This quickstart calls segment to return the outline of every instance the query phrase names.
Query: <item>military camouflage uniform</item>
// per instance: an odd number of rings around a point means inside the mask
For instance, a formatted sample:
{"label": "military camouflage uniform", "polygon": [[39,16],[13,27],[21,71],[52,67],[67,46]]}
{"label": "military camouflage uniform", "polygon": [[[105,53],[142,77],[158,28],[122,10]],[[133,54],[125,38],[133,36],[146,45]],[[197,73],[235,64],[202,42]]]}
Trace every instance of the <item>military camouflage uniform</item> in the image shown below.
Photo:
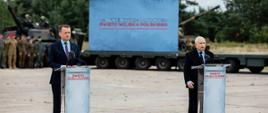
{"label": "military camouflage uniform", "polygon": [[38,40],[34,43],[34,46],[36,54],[35,67],[43,67],[44,63],[43,65],[43,62],[45,51],[45,46],[42,42],[41,44],[41,40],[40,39]]}
{"label": "military camouflage uniform", "polygon": [[4,39],[2,38],[0,38],[0,67],[3,68],[3,64],[2,66],[3,63],[4,51]]}
{"label": "military camouflage uniform", "polygon": [[8,51],[8,64],[9,68],[14,68],[12,69],[16,68],[16,54],[17,50],[16,52],[17,47],[16,49],[17,45],[17,40],[14,38],[9,38],[8,41],[9,46]]}
{"label": "military camouflage uniform", "polygon": [[7,56],[9,47],[8,44],[8,39],[6,38],[4,38],[4,46],[3,55],[2,64],[1,64],[3,68],[6,68],[7,66]]}
{"label": "military camouflage uniform", "polygon": [[34,66],[34,60],[36,56],[36,53],[34,47],[34,39],[33,38],[31,39],[30,40],[27,46],[27,52],[28,62],[28,66],[29,68],[33,68]]}
{"label": "military camouflage uniform", "polygon": [[22,36],[20,40],[19,39],[18,43],[17,47],[18,45],[18,50],[19,56],[18,63],[19,67],[24,68],[26,66],[25,63],[27,51],[26,50],[27,44],[27,40],[25,36]]}

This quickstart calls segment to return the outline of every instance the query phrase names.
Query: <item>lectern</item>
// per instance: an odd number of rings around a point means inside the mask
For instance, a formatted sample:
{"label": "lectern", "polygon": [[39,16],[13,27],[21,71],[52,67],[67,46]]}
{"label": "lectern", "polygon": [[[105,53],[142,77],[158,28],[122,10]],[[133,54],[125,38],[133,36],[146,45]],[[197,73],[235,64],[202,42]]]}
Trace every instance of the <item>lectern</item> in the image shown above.
{"label": "lectern", "polygon": [[201,64],[203,65],[196,66],[192,66],[192,69],[197,69],[198,71],[198,81],[197,85],[198,89],[199,111],[199,113],[225,113],[225,85],[226,71],[226,67],[230,65],[228,64]]}
{"label": "lectern", "polygon": [[62,106],[63,110],[61,110],[65,113],[89,113],[90,111],[89,101],[90,97],[90,68],[87,66],[82,66],[68,67],[68,65],[65,69],[61,69],[61,94]]}

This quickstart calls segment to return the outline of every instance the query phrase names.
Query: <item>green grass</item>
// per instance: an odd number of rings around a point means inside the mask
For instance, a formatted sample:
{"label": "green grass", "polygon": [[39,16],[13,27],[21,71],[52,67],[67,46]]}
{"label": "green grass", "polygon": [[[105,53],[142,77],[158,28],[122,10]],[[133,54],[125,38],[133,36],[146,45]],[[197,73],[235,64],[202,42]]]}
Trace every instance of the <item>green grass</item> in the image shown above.
{"label": "green grass", "polygon": [[211,50],[212,51],[218,53],[254,53],[259,54],[257,53],[264,54],[268,54],[268,44],[262,43],[255,43],[257,44],[250,43],[246,43],[230,42],[223,42],[221,43],[209,43]]}
{"label": "green grass", "polygon": [[[227,42],[217,43],[208,43],[208,44],[210,47],[211,51],[215,52],[216,53],[245,53],[268,54],[268,44],[262,43],[258,43],[254,44],[250,43],[243,43],[233,42],[225,41]],[[83,44],[82,50],[84,50],[88,49],[88,42],[85,41]]]}

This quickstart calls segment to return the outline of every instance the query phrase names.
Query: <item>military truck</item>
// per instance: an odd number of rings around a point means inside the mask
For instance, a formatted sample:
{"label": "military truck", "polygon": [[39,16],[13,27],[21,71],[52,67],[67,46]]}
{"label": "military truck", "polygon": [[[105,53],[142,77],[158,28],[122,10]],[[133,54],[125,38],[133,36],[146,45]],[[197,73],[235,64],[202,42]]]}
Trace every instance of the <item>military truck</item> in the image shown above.
{"label": "military truck", "polygon": [[131,1],[121,0],[99,1],[95,0],[91,0],[90,5],[89,37],[89,48],[83,52],[83,55],[89,64],[95,65],[99,68],[107,68],[114,67],[122,69],[132,68],[139,69],[148,69],[151,65],[155,65],[160,70],[169,70],[173,66],[177,66],[178,54],[178,16],[173,16],[178,14],[178,0],[150,0],[146,1],[142,0],[135,0]]}
{"label": "military truck", "polygon": [[[104,1],[90,0],[90,9],[89,32],[88,41],[89,39],[89,45],[87,50],[83,51],[82,57],[87,61],[89,65],[95,65],[99,68],[140,69],[145,70],[155,65],[158,70],[169,70],[173,67],[183,70],[184,57],[187,50],[180,48],[185,44],[187,39],[183,37],[178,37],[178,26],[181,26],[206,14],[210,11],[216,10],[219,6],[217,6],[206,12],[204,12],[179,23],[178,22],[178,16],[173,16],[178,14],[178,0],[146,0],[148,1],[141,0],[131,1],[131,2],[123,0],[114,0]],[[239,72],[239,69],[245,68],[249,68],[251,72],[258,73],[262,71],[264,67],[268,65],[268,55],[238,54],[215,54],[215,60],[221,63],[226,63],[232,65],[227,68],[227,72]]]}
{"label": "military truck", "polygon": [[173,15],[178,15],[179,10],[178,9],[178,0],[157,1],[149,0],[145,2],[143,0],[133,1],[130,4],[123,0],[99,1],[92,0],[90,3],[90,11],[89,48],[83,52],[83,56],[89,64],[95,65],[99,68],[118,68],[123,69],[130,68],[141,69],[145,70],[152,66],[156,66],[158,70],[169,70],[173,67],[183,70],[184,56],[187,51],[184,47],[184,44],[186,47],[187,38],[182,37],[178,38],[178,27],[202,16],[209,12],[218,8],[218,6],[208,11],[186,20],[179,24],[178,17]]}
{"label": "military truck", "polygon": [[[179,16],[173,16],[178,14],[179,10],[178,9],[178,0],[155,1],[149,0],[145,2],[142,0],[132,1],[131,4],[123,0],[99,1],[92,0],[90,3],[90,9],[89,48],[83,52],[83,57],[85,57],[89,64],[95,65],[99,68],[124,68],[147,69],[151,66],[156,66],[158,70],[169,70],[173,67],[183,70],[183,60],[184,56],[187,51],[179,44],[184,45],[184,42],[187,42],[186,38],[180,37],[181,40],[178,40],[178,26],[184,24],[209,12],[209,11],[200,14],[179,24],[178,19]],[[210,10],[211,11],[217,8],[217,7]]]}
{"label": "military truck", "polygon": [[221,54],[216,54],[216,58],[217,57],[222,61],[224,61],[224,63],[230,64],[230,67],[227,68],[227,72],[230,72],[235,73],[239,72],[239,69],[247,68],[253,73],[259,73],[263,70],[265,66],[268,66],[268,54],[229,54],[223,53]]}
{"label": "military truck", "polygon": [[[216,59],[218,62],[223,63],[230,64],[229,68],[228,66],[227,68],[227,72],[237,73],[240,69],[247,68],[253,73],[259,73],[263,70],[265,66],[268,66],[268,54],[251,54],[239,53],[235,54],[221,53],[216,53],[215,55]],[[199,17],[204,15],[220,7],[218,6],[215,7],[207,11],[201,13],[186,20],[181,22],[180,25],[180,27],[182,27],[188,23],[192,21],[197,20]],[[180,40],[182,40],[184,41],[180,43],[180,49],[183,51],[189,51],[188,48],[182,48],[186,46],[187,46],[187,40],[192,39],[195,37],[193,36],[186,36],[182,34],[184,33],[178,33],[181,34]],[[180,59],[178,66],[181,67],[183,66],[183,60]],[[182,29],[180,32],[183,31]],[[190,42],[193,43],[193,41]],[[181,56],[184,57],[184,55]]]}

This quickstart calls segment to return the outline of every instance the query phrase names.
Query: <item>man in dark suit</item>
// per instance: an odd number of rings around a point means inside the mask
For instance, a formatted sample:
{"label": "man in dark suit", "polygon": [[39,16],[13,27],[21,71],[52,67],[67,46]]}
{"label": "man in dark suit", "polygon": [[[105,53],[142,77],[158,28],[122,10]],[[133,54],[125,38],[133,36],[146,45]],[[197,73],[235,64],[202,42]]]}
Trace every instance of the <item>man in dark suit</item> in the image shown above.
{"label": "man in dark suit", "polygon": [[[198,91],[199,91],[197,86],[198,82],[198,71],[195,69],[191,69],[192,66],[196,66],[207,63],[208,62],[213,59],[214,56],[213,53],[207,50],[206,49],[206,42],[204,38],[200,36],[197,36],[195,40],[195,49],[194,49],[190,52],[187,53],[185,57],[184,72],[184,77],[186,86],[189,90],[189,106],[188,113],[197,113],[198,109]],[[200,105],[200,113],[202,113],[202,108]]]}
{"label": "man in dark suit", "polygon": [[70,42],[71,36],[71,29],[69,25],[60,25],[59,28],[59,35],[61,39],[52,44],[49,48],[48,57],[48,62],[52,69],[52,73],[50,81],[51,86],[52,84],[53,102],[53,113],[60,113],[61,111],[61,73],[59,69],[65,67],[67,66],[65,65],[74,65],[79,62],[74,60],[76,56],[78,58],[80,55],[80,51],[76,45]]}

